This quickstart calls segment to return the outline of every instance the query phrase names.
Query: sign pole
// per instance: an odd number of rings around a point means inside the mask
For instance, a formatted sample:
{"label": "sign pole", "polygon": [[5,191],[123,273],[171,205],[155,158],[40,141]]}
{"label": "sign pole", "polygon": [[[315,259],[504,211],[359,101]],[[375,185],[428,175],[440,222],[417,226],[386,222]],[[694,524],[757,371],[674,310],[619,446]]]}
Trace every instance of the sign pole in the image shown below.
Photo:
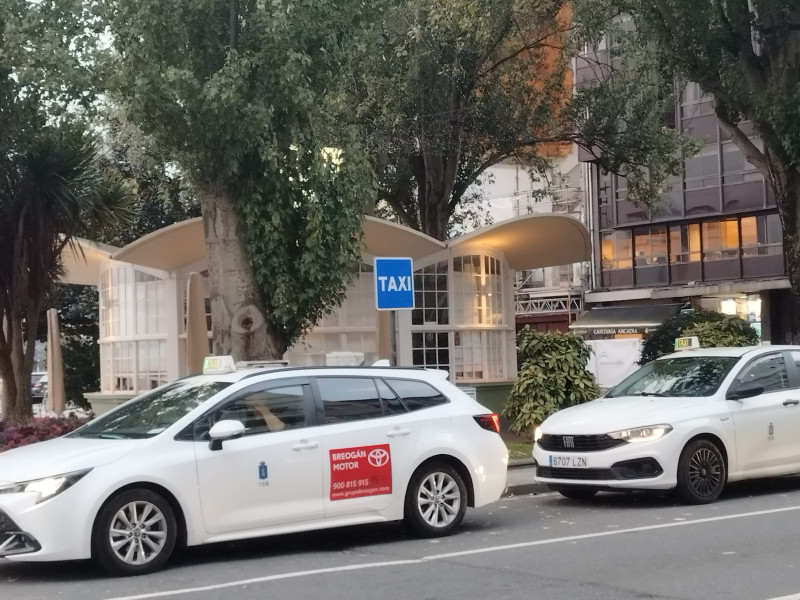
{"label": "sign pole", "polygon": [[413,266],[411,257],[375,257],[374,261],[376,309],[389,311],[390,343],[390,364],[395,367],[398,361],[397,310],[402,309],[410,310],[414,308]]}
{"label": "sign pole", "polygon": [[397,366],[397,344],[396,321],[396,310],[391,310],[389,315],[390,321],[390,343],[391,353],[390,362],[392,366]]}

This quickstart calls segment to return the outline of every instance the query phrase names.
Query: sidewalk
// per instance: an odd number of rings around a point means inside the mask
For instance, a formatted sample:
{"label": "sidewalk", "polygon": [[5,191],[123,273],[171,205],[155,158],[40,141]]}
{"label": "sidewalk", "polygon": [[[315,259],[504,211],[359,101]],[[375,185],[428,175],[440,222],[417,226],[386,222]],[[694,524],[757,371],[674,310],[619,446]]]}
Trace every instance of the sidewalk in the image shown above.
{"label": "sidewalk", "polygon": [[533,494],[543,493],[549,491],[546,485],[535,482],[535,471],[532,460],[524,459],[510,461],[508,469],[508,487],[505,496]]}

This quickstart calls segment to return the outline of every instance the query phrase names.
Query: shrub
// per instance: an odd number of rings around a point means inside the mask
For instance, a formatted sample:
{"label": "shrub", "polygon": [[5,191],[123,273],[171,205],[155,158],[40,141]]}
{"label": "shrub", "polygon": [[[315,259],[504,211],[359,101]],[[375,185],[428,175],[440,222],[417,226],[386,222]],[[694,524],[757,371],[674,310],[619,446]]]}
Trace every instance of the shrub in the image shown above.
{"label": "shrub", "polygon": [[733,317],[714,311],[705,311],[701,310],[686,314],[679,314],[665,321],[646,336],[643,343],[641,356],[639,364],[643,365],[659,357],[674,351],[674,342],[677,337],[694,335],[698,337],[701,345],[705,347],[754,345],[758,343],[758,334],[748,323],[737,317]]}
{"label": "shrub", "polygon": [[682,333],[683,336],[697,336],[702,347],[749,346],[758,344],[759,340],[758,334],[752,326],[741,318],[726,315],[721,321],[697,322],[684,329]]}
{"label": "shrub", "polygon": [[88,416],[77,414],[68,414],[61,416],[50,416],[34,418],[30,423],[23,425],[11,425],[0,421],[0,452],[33,443],[61,436],[77,428],[88,420]]}
{"label": "shrub", "polygon": [[503,416],[509,419],[511,431],[531,436],[535,426],[557,410],[593,399],[601,394],[593,375],[585,368],[592,350],[576,335],[569,333],[543,333],[532,330],[527,326],[517,334],[517,346],[519,371],[508,400],[502,411]]}

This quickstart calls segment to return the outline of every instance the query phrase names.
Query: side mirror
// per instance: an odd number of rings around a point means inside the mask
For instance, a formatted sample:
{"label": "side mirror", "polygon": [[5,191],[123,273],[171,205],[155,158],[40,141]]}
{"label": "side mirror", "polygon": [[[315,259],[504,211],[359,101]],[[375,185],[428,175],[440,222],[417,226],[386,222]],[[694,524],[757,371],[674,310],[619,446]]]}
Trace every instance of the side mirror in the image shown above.
{"label": "side mirror", "polygon": [[235,420],[222,420],[213,425],[209,431],[210,443],[208,448],[212,451],[221,450],[223,441],[242,437],[246,428],[242,422]]}
{"label": "side mirror", "polygon": [[765,391],[763,386],[751,383],[747,383],[732,388],[727,392],[726,397],[727,400],[740,400],[760,395]]}

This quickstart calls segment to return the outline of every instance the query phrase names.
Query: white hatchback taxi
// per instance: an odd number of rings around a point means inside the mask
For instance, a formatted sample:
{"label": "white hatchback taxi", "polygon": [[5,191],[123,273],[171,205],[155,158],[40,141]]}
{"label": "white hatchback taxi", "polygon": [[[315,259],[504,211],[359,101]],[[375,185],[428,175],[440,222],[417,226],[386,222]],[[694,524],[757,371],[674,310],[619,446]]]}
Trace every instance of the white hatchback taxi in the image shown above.
{"label": "white hatchback taxi", "polygon": [[0,556],[9,560],[36,561],[94,558],[106,571],[121,575],[143,574],[163,567],[176,547],[382,521],[403,520],[414,534],[431,537],[449,534],[461,523],[467,506],[480,506],[498,500],[506,488],[507,450],[500,436],[498,417],[448,381],[445,371],[383,367],[258,368],[236,369],[231,358],[209,357],[205,374],[183,378],[133,399],[63,437],[0,453]]}
{"label": "white hatchback taxi", "polygon": [[637,370],[599,399],[562,410],[548,417],[536,431],[533,457],[536,463],[536,479],[569,498],[586,499],[601,490],[674,490],[687,503],[709,503],[717,499],[728,481],[799,473],[800,465],[800,346],[762,346],[758,347],[692,349],[659,358]]}

